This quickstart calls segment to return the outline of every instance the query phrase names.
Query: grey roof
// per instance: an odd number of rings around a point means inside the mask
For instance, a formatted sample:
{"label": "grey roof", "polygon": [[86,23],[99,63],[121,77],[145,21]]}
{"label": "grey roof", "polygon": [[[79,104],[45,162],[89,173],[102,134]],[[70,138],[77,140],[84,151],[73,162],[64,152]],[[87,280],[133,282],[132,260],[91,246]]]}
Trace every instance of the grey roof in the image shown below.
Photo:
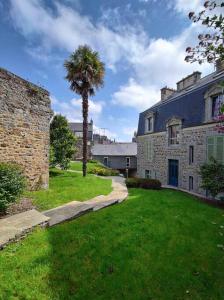
{"label": "grey roof", "polygon": [[[71,123],[69,123],[69,125],[72,131],[75,132],[82,132],[83,130],[83,123],[73,122]],[[88,131],[93,131],[93,125],[92,123],[88,123]]]}
{"label": "grey roof", "polygon": [[143,112],[143,113],[149,110],[157,107],[162,106],[168,103],[169,102],[171,102],[184,95],[191,93],[191,92],[200,88],[208,84],[208,83],[212,83],[218,81],[218,80],[223,78],[224,74],[224,72],[223,70],[218,72],[216,71],[204,77],[203,77],[194,84],[180,91],[176,91],[169,97],[165,100],[164,101],[160,101],[155,104],[148,109]]}
{"label": "grey roof", "polygon": [[135,143],[113,143],[111,144],[105,145],[101,144],[97,144],[92,147],[92,155],[99,156],[136,156],[137,154],[137,144]]}

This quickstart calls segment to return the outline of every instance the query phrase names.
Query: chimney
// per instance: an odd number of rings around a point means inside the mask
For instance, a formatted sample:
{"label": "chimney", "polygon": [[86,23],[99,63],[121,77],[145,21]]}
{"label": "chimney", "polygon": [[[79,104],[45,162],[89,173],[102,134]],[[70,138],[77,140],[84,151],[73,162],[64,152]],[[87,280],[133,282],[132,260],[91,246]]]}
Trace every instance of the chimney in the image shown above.
{"label": "chimney", "polygon": [[223,71],[224,71],[224,60],[219,59],[217,60],[216,61],[216,71],[217,73]]}
{"label": "chimney", "polygon": [[165,100],[173,94],[176,90],[169,88],[167,86],[161,89],[161,101],[164,101]]}
{"label": "chimney", "polygon": [[193,85],[201,79],[201,73],[202,72],[196,71],[184,78],[178,82],[177,83],[177,91],[180,91],[187,88],[192,85]]}

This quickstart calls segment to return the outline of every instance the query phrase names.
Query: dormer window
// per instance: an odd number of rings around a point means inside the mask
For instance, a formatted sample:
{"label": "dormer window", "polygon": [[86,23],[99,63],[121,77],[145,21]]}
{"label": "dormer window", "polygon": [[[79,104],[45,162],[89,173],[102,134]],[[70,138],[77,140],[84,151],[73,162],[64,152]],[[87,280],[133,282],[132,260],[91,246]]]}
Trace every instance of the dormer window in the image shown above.
{"label": "dormer window", "polygon": [[181,141],[181,135],[182,121],[180,118],[173,116],[175,117],[173,117],[167,121],[166,128],[167,126],[167,139],[168,145],[172,146],[173,145],[179,145]]}
{"label": "dormer window", "polygon": [[216,119],[221,113],[221,108],[223,104],[224,106],[224,95],[220,94],[220,95],[213,96],[212,99],[212,119]]}
{"label": "dormer window", "polygon": [[205,95],[205,122],[211,122],[217,119],[217,117],[221,114],[221,108],[223,104],[224,106],[224,97],[222,89],[218,84],[216,84],[207,91]]}
{"label": "dormer window", "polygon": [[146,133],[150,133],[154,131],[154,115],[155,114],[151,113],[147,115],[145,119],[145,131]]}
{"label": "dormer window", "polygon": [[148,132],[152,131],[152,117],[148,117],[147,120],[147,131],[150,131]]}
{"label": "dormer window", "polygon": [[178,138],[179,126],[180,125],[172,125],[168,127],[169,140],[169,144],[172,145],[179,144]]}

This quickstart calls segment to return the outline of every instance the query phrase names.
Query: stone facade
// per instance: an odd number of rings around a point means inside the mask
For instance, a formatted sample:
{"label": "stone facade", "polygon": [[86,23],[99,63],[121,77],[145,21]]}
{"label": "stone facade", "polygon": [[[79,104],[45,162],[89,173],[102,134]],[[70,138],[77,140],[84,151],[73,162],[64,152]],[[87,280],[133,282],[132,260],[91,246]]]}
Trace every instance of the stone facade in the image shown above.
{"label": "stone facade", "polygon": [[[83,139],[79,137],[77,137],[75,147],[76,150],[73,157],[74,160],[82,160],[83,158]],[[93,142],[89,141],[87,143],[87,158],[88,160],[91,159],[91,151],[92,143]]]}
{"label": "stone facade", "polygon": [[[139,177],[145,177],[145,170],[150,170],[152,178],[156,178],[160,180],[163,185],[168,185],[169,181],[169,165],[168,167],[169,160],[178,160],[178,188],[190,191],[189,190],[189,177],[193,176],[193,188],[190,192],[206,196],[206,192],[201,187],[201,179],[198,173],[201,165],[207,161],[207,138],[210,136],[219,135],[215,130],[216,123],[201,126],[179,129],[179,144],[169,145],[168,140],[168,131],[144,135],[137,138],[138,149],[137,153],[137,168]],[[193,163],[189,163],[190,146],[194,146],[194,159]],[[151,141],[151,156],[146,155],[148,149],[146,145]]]}
{"label": "stone facade", "polygon": [[49,125],[52,114],[50,103],[49,94],[46,90],[31,83],[1,68],[0,69],[0,162],[15,162],[21,166],[28,181],[28,185],[30,189],[34,189],[48,186],[49,172]]}

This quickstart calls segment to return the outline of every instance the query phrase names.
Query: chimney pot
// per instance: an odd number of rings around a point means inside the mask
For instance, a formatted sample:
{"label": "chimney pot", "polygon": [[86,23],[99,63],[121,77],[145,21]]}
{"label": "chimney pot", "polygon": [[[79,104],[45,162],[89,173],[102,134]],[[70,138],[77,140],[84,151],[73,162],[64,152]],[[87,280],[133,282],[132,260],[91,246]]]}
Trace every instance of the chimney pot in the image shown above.
{"label": "chimney pot", "polygon": [[189,86],[193,85],[201,79],[201,72],[197,71],[196,71],[184,78],[178,82],[177,83],[177,91],[180,91],[184,89],[189,87]]}
{"label": "chimney pot", "polygon": [[165,87],[161,89],[161,101],[163,101],[170,97],[176,90],[169,88],[166,86]]}

